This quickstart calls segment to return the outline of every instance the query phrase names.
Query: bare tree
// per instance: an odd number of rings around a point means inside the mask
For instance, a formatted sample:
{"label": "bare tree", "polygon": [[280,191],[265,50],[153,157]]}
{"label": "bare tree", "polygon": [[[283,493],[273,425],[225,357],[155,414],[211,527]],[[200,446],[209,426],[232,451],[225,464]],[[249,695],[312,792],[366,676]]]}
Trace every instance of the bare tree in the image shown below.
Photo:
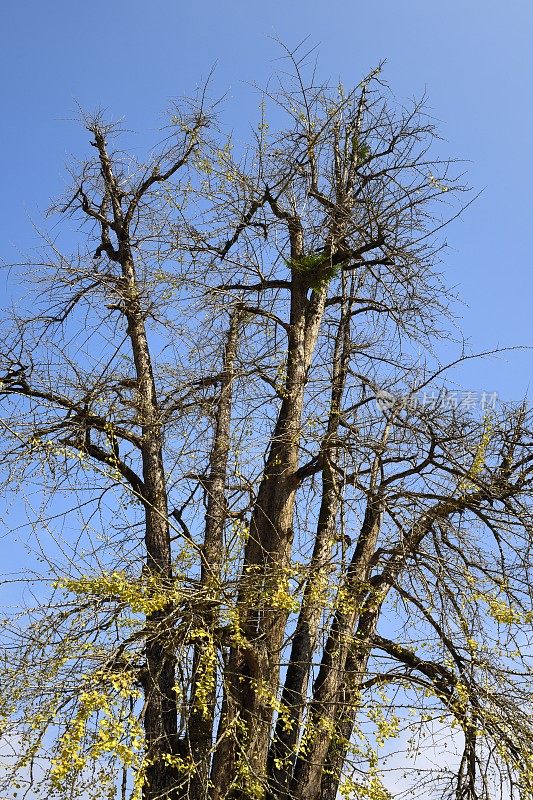
{"label": "bare tree", "polygon": [[[440,157],[437,135],[420,102],[404,109],[393,99],[377,68],[352,90],[318,85],[298,51],[287,53],[291,69],[264,98],[260,125],[250,148],[238,150],[220,131],[205,93],[176,109],[164,142],[145,165],[114,147],[117,130],[97,116],[86,121],[95,157],[72,168],[72,191],[55,209],[83,226],[76,250],[68,256],[51,239],[41,260],[27,264],[33,291],[31,309],[6,316],[0,353],[5,493],[35,484],[40,510],[27,506],[43,570],[27,574],[37,605],[5,619],[2,688],[7,761],[6,792],[18,785],[46,796],[330,800],[341,796],[382,800],[396,795],[464,798],[533,796],[531,700],[531,490],[533,475],[531,415],[526,405],[503,407],[483,399],[483,413],[447,389],[450,370],[439,363],[434,348],[449,328],[448,297],[439,275],[442,227],[460,210],[454,196],[463,191],[457,163]],[[425,752],[438,747],[443,735],[438,768],[420,767]],[[266,122],[269,102],[286,123],[275,133]]]}

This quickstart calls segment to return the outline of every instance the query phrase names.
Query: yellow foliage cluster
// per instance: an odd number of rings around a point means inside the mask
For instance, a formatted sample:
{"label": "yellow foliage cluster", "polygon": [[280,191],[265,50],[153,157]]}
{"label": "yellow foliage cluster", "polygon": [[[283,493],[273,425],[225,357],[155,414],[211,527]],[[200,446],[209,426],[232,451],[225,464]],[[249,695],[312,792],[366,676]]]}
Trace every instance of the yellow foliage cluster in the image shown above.
{"label": "yellow foliage cluster", "polygon": [[468,477],[459,482],[459,489],[464,493],[469,490],[478,488],[474,480],[484,471],[487,452],[491,439],[493,431],[493,424],[489,416],[485,415],[483,422],[483,430],[475,451],[473,461],[468,473]]}
{"label": "yellow foliage cluster", "polygon": [[299,607],[299,600],[290,592],[289,577],[287,573],[277,580],[277,581],[269,598],[269,605],[274,609],[282,610],[293,613],[298,611]]}
{"label": "yellow foliage cluster", "polygon": [[77,595],[90,596],[103,599],[113,599],[126,605],[135,613],[141,613],[146,615],[163,610],[180,599],[180,591],[174,586],[168,586],[164,584],[160,577],[154,574],[149,574],[138,579],[133,579],[122,571],[115,571],[94,577],[66,578],[60,579],[54,583],[54,588],[63,589]]}
{"label": "yellow foliage cluster", "polygon": [[[60,738],[57,755],[51,761],[50,779],[52,787],[57,790],[64,788],[68,777],[74,774],[80,774],[89,761],[94,761],[107,754],[114,754],[124,766],[138,769],[141,763],[144,738],[142,727],[136,717],[130,713],[121,713],[124,701],[134,701],[140,698],[140,691],[133,686],[134,676],[130,671],[110,672],[97,671],[86,680],[86,688],[78,695],[76,715],[69,722],[63,734]],[[97,721],[95,729],[88,732],[89,721],[95,717]]]}
{"label": "yellow foliage cluster", "polygon": [[196,629],[190,633],[190,640],[201,643],[200,654],[197,667],[197,677],[195,697],[195,704],[204,718],[208,718],[210,711],[211,697],[216,685],[217,650],[211,634],[207,629]]}
{"label": "yellow foliage cluster", "polygon": [[381,706],[376,706],[368,711],[368,716],[376,726],[376,731],[375,735],[377,744],[381,748],[387,740],[395,737],[399,735],[400,722],[400,718],[394,713],[386,714]]}
{"label": "yellow foliage cluster", "polygon": [[369,774],[367,780],[363,782],[350,778],[345,778],[339,787],[339,793],[343,800],[391,800],[391,795],[385,787],[377,774]]}

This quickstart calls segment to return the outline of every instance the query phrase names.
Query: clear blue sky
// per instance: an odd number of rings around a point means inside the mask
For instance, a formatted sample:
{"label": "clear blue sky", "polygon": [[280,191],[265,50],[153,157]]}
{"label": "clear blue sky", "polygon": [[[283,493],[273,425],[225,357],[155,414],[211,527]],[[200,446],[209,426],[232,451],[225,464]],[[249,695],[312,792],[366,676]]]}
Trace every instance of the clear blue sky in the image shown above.
{"label": "clear blue sky", "polygon": [[[264,82],[274,69],[279,50],[269,37],[276,35],[292,46],[309,34],[311,42],[320,45],[320,69],[323,77],[353,83],[384,57],[388,62],[385,76],[400,99],[428,92],[431,111],[439,121],[451,155],[469,159],[468,180],[475,190],[485,190],[480,198],[448,232],[449,249],[443,267],[449,283],[458,285],[466,303],[463,328],[475,347],[532,343],[532,268],[533,109],[531,87],[533,80],[533,5],[530,0],[440,0],[377,0],[360,4],[354,0],[273,0],[264,4],[234,0],[193,2],[174,0],[94,0],[84,3],[71,0],[2,0],[0,14],[1,101],[4,119],[0,130],[1,217],[0,258],[12,262],[36,240],[32,223],[38,223],[49,200],[63,191],[65,178],[64,165],[70,154],[84,155],[88,150],[85,134],[75,120],[78,104],[85,109],[107,108],[111,117],[125,117],[127,127],[155,136],[171,97],[190,93],[216,60],[215,87],[227,94],[227,116],[239,131],[256,118],[258,99],[247,82]],[[527,389],[533,364],[532,353],[521,353],[484,365],[469,365],[460,380],[471,389],[497,390],[503,398],[518,400]]]}

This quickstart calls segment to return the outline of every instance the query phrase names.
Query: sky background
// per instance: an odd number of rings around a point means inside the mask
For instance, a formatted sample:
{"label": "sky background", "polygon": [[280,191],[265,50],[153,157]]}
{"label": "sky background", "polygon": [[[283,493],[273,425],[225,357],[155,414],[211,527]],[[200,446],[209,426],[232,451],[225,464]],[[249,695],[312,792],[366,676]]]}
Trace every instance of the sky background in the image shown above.
{"label": "sky background", "polygon": [[[0,218],[1,222],[0,259],[5,262],[17,261],[37,243],[36,228],[43,225],[43,211],[66,187],[65,165],[71,155],[82,157],[91,151],[79,118],[79,110],[106,109],[111,118],[124,118],[124,126],[141,134],[138,145],[155,143],[172,98],[191,93],[216,62],[213,92],[226,95],[224,116],[240,138],[257,119],[259,96],[252,83],[264,84],[279,65],[280,49],[271,37],[279,37],[291,48],[308,35],[310,45],[318,45],[320,77],[354,84],[383,58],[387,60],[384,76],[401,102],[428,93],[428,108],[439,124],[448,154],[467,160],[467,181],[481,196],[447,232],[449,247],[441,266],[448,284],[457,288],[464,302],[462,328],[474,351],[500,346],[532,345],[532,210],[533,161],[531,154],[533,115],[531,86],[533,82],[533,4],[528,0],[504,3],[491,0],[403,0],[382,0],[364,4],[342,0],[273,0],[267,3],[204,0],[194,3],[171,0],[94,0],[85,4],[68,0],[2,0],[0,14],[1,104],[4,118],[0,131]],[[529,389],[533,352],[524,351],[482,363],[470,363],[457,375],[464,389],[494,391],[507,400],[520,400]]]}

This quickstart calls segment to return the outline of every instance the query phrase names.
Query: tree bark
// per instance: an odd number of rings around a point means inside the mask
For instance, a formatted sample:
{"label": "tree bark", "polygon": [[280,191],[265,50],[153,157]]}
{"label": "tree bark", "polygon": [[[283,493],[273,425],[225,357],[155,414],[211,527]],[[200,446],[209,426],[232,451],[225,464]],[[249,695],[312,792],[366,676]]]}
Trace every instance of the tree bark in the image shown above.
{"label": "tree bark", "polygon": [[[131,254],[127,253],[121,263],[125,282],[125,314],[127,321],[127,331],[131,342],[137,380],[138,403],[142,437],[141,452],[144,488],[146,571],[171,588],[172,572],[168,507],[162,450],[162,440],[156,391],[150,354]],[[146,627],[146,666],[144,682],[145,698],[144,724],[146,739],[148,765],[143,793],[145,800],[173,798],[176,785],[176,771],[163,758],[163,754],[174,754],[177,746],[177,707],[175,691],[175,656],[170,646],[166,620],[171,607],[147,616]]]}
{"label": "tree bark", "polygon": [[[291,305],[288,345],[287,372],[281,405],[271,442],[262,479],[253,511],[244,555],[242,588],[237,605],[242,610],[241,625],[244,644],[232,647],[226,678],[226,718],[221,721],[219,731],[231,729],[238,708],[241,726],[239,734],[232,738],[226,737],[216,754],[212,771],[216,797],[223,796],[230,786],[237,758],[244,758],[250,771],[265,783],[273,712],[273,696],[277,693],[280,657],[288,612],[282,608],[274,608],[267,602],[278,584],[285,580],[292,548],[294,503],[298,482],[295,478],[298,463],[302,408],[308,371],[316,343],[324,309],[326,290],[315,290],[307,297],[309,288],[299,275],[293,274],[291,289]],[[294,233],[292,252],[301,254],[301,233]],[[266,687],[266,693],[257,692],[259,685]],[[240,796],[248,796],[244,789]]]}
{"label": "tree bark", "polygon": [[300,729],[313,654],[315,649],[318,628],[324,605],[324,593],[327,588],[330,558],[335,541],[335,526],[340,500],[340,483],[336,464],[337,442],[341,405],[346,379],[346,369],[350,352],[350,306],[344,302],[337,331],[333,356],[332,385],[328,423],[321,449],[320,457],[322,469],[322,496],[313,550],[301,608],[293,638],[281,701],[283,713],[279,714],[269,755],[270,798],[287,798],[295,759],[295,749]]}
{"label": "tree bark", "polygon": [[379,497],[369,497],[360,536],[348,570],[345,584],[340,594],[339,605],[333,619],[318,675],[313,688],[313,699],[309,712],[309,718],[304,735],[306,742],[305,754],[299,756],[296,762],[291,787],[291,795],[301,800],[321,800],[320,789],[326,758],[337,722],[340,694],[345,678],[346,664],[354,643],[354,630],[361,613],[363,599],[367,592],[365,585],[368,575],[371,558],[379,535],[383,503]]}
{"label": "tree bark", "polygon": [[[217,599],[220,589],[220,575],[223,556],[223,541],[224,525],[227,517],[226,498],[226,485],[228,456],[230,447],[231,419],[234,371],[241,314],[238,309],[231,316],[224,356],[219,399],[216,414],[215,429],[210,460],[210,474],[205,486],[207,494],[207,504],[204,541],[201,554],[201,586],[206,595],[205,607],[202,614],[201,625],[212,641],[219,618]],[[187,798],[198,800],[209,797],[210,754],[213,744],[213,727],[215,715],[216,692],[215,681],[209,689],[202,692],[202,705],[197,700],[198,683],[202,680],[199,671],[202,655],[202,642],[195,646],[190,709],[187,732],[190,754],[197,766],[188,788]]]}

